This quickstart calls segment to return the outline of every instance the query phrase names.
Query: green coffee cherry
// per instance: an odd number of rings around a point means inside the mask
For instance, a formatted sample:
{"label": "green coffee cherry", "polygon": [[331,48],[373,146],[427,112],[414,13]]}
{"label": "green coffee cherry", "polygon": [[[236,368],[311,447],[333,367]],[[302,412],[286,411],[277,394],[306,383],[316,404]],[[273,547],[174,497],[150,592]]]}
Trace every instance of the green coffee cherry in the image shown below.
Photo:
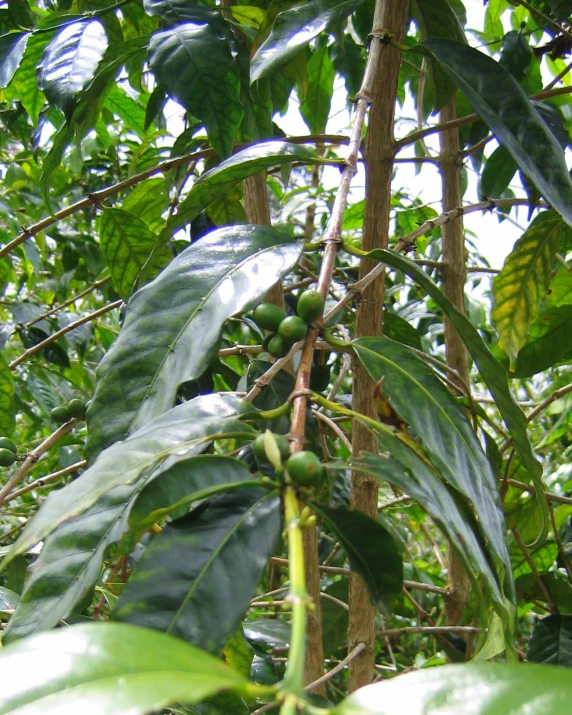
{"label": "green coffee cherry", "polygon": [[322,316],[324,309],[324,300],[321,294],[315,290],[306,290],[299,298],[297,306],[297,315],[301,318],[308,324],[313,322]]}
{"label": "green coffee cherry", "polygon": [[253,320],[259,328],[274,332],[278,331],[278,327],[286,315],[285,311],[280,307],[270,303],[262,303],[253,310]]}
{"label": "green coffee cherry", "polygon": [[17,445],[10,439],[6,437],[0,437],[0,449],[6,449],[16,454],[17,450]]}
{"label": "green coffee cherry", "polygon": [[281,358],[288,354],[290,346],[280,335],[277,334],[272,337],[273,338],[269,341],[267,349],[270,355],[276,358]]}
{"label": "green coffee cherry", "polygon": [[86,418],[85,417],[86,411],[86,405],[84,401],[78,398],[74,398],[68,403],[67,408],[71,417],[82,419]]}
{"label": "green coffee cherry", "polygon": [[8,467],[15,463],[16,457],[15,453],[9,449],[4,448],[0,448],[0,466],[4,467]]}
{"label": "green coffee cherry", "polygon": [[[265,439],[265,434],[263,433],[257,437],[253,444],[253,451],[256,458],[259,462],[264,463],[269,461],[266,454]],[[282,461],[287,460],[290,454],[290,445],[288,440],[282,435],[275,434],[273,433]]]}
{"label": "green coffee cherry", "polygon": [[307,486],[319,480],[323,473],[323,467],[317,455],[309,451],[302,451],[294,454],[286,462],[285,467],[292,481],[301,486]]}
{"label": "green coffee cherry", "polygon": [[291,316],[284,319],[280,324],[278,328],[278,335],[280,336],[286,341],[292,344],[306,337],[308,330],[307,324],[298,316]]}
{"label": "green coffee cherry", "polygon": [[57,424],[63,424],[71,419],[71,415],[67,407],[61,406],[51,409],[50,415],[51,419]]}

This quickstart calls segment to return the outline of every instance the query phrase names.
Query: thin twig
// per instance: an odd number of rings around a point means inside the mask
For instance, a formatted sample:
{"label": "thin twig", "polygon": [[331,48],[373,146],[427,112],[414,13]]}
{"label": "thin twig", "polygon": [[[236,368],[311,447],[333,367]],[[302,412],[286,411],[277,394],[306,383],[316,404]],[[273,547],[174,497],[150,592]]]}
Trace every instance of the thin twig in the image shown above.
{"label": "thin twig", "polygon": [[479,627],[465,626],[414,626],[408,627],[381,630],[376,633],[378,637],[415,634],[431,634],[454,633],[464,634],[475,633],[479,633],[481,629]]}
{"label": "thin twig", "polygon": [[350,441],[344,433],[342,429],[326,415],[322,413],[317,410],[312,410],[312,414],[319,420],[325,423],[338,437],[343,443],[350,452],[350,454],[352,450],[352,446]]}
{"label": "thin twig", "polygon": [[56,313],[85,296],[101,287],[111,280],[109,275],[99,281],[97,281],[83,291],[55,307],[38,316],[25,324],[24,328],[28,328],[48,317]]}
{"label": "thin twig", "polygon": [[71,465],[61,470],[52,473],[37,479],[18,490],[12,492],[4,499],[3,504],[5,504],[18,497],[35,489],[41,488],[59,480],[61,478],[77,471],[82,468],[87,464],[86,460],[81,460],[81,461]]}
{"label": "thin twig", "polygon": [[30,469],[40,458],[47,451],[60,439],[71,431],[75,425],[82,421],[77,418],[73,418],[57,429],[37,447],[28,454],[23,462],[10,478],[0,491],[0,507],[4,504],[7,496],[11,490],[27,473]]}
{"label": "thin twig", "polygon": [[119,299],[73,322],[51,335],[46,339],[26,350],[20,356],[10,363],[9,368],[13,369],[26,360],[39,352],[46,347],[73,330],[82,325],[93,320],[106,313],[120,306],[124,301]]}
{"label": "thin twig", "polygon": [[[546,498],[549,502],[561,503],[563,504],[572,505],[572,498],[562,496],[545,491],[544,493]],[[526,491],[532,494],[536,494],[536,489],[531,485],[523,483],[514,479],[508,478],[506,481],[506,483],[524,491]]]}
{"label": "thin twig", "polygon": [[315,681],[305,686],[304,690],[309,691],[313,690],[329,680],[340,672],[366,648],[365,644],[359,642],[348,655],[333,668]]}

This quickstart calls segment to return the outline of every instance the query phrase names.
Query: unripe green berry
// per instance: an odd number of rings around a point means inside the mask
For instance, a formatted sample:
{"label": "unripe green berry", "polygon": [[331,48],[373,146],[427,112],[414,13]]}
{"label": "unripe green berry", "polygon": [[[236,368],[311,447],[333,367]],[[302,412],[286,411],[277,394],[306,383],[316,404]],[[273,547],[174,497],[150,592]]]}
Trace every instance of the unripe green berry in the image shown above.
{"label": "unripe green berry", "polygon": [[322,316],[324,309],[324,300],[321,294],[315,290],[306,290],[299,298],[297,306],[297,314],[308,324],[313,322]]}
{"label": "unripe green berry", "polygon": [[323,473],[323,467],[319,459],[315,453],[308,451],[302,451],[294,454],[286,462],[285,467],[292,481],[299,485],[304,486],[310,485],[319,479]]}
{"label": "unripe green berry", "polygon": [[253,310],[253,319],[257,326],[263,329],[275,332],[277,331],[278,327],[286,315],[285,311],[280,307],[270,303],[262,303]]}
{"label": "unripe green berry", "polygon": [[306,337],[308,330],[306,323],[299,316],[289,316],[281,322],[278,328],[278,333],[283,339],[289,343],[294,343]]}

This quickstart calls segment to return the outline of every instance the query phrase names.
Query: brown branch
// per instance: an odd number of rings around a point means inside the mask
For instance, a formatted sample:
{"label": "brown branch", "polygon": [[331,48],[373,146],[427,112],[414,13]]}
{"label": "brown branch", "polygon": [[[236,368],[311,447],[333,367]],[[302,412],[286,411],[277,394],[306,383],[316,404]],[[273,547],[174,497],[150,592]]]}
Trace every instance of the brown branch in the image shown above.
{"label": "brown branch", "polygon": [[[414,132],[396,142],[395,148],[397,152],[404,148],[429,135],[442,132],[469,124],[477,121],[481,118],[475,113],[470,115],[443,123]],[[548,90],[543,90],[528,97],[532,100],[538,100],[562,95],[572,93],[572,87],[564,87]]]}
{"label": "brown branch", "polygon": [[[216,151],[209,149],[166,160],[155,165],[114,185],[92,193],[75,203],[57,212],[26,228],[15,238],[0,249],[0,259],[8,254],[27,240],[60,221],[78,212],[93,206],[97,206],[107,199],[142,182],[158,173],[165,173],[176,167],[195,161],[216,156]],[[348,143],[348,137],[341,135],[309,135],[305,136],[288,137],[284,140],[294,144],[301,144],[310,143],[319,145],[323,144],[342,145]],[[251,143],[237,144],[233,151],[238,151],[248,147]]]}
{"label": "brown branch", "polygon": [[314,690],[325,683],[340,672],[350,663],[365,650],[366,646],[362,643],[358,643],[351,651],[348,655],[333,668],[315,681],[305,686],[305,691],[310,691]]}
{"label": "brown branch", "polygon": [[465,626],[414,626],[412,627],[407,627],[381,630],[377,632],[377,637],[383,637],[399,635],[420,634],[432,634],[453,633],[464,634],[479,633],[481,629],[479,627]]}
{"label": "brown branch", "polygon": [[118,307],[124,302],[120,299],[89,314],[66,326],[39,343],[24,351],[20,356],[10,363],[9,368],[13,369],[26,360],[39,352],[46,347],[73,330],[82,325],[89,322]]}
{"label": "brown branch", "polygon": [[[505,483],[532,494],[536,494],[536,490],[533,486],[508,477]],[[572,505],[572,498],[567,497],[544,491],[544,493],[547,500],[550,502]]]}
{"label": "brown branch", "polygon": [[37,447],[33,450],[29,452],[23,462],[0,490],[0,507],[7,501],[6,497],[14,486],[24,477],[31,468],[40,458],[47,451],[60,439],[71,431],[75,425],[82,421],[76,418],[71,419],[57,429]]}
{"label": "brown branch", "polygon": [[82,460],[65,468],[47,475],[36,480],[19,489],[12,492],[4,499],[3,504],[7,503],[18,497],[35,489],[38,489],[53,483],[61,478],[77,471],[82,468],[87,464],[86,460]]}
{"label": "brown branch", "polygon": [[56,313],[85,296],[101,287],[111,280],[110,276],[97,281],[83,291],[50,310],[26,323],[24,327],[28,328],[48,317]]}

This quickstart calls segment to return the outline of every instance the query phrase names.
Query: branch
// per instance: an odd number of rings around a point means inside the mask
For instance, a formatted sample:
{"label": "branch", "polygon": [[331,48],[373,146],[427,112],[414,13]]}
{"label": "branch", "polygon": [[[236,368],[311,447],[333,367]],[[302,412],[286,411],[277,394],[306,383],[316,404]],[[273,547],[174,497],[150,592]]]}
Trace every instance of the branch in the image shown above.
{"label": "branch", "polygon": [[38,479],[19,489],[12,492],[4,499],[3,504],[7,503],[18,497],[35,489],[41,488],[59,480],[61,478],[77,471],[82,468],[87,464],[86,460],[81,460],[81,461],[71,465],[61,470],[52,473]]}
{"label": "branch", "polygon": [[[396,152],[411,144],[432,134],[442,132],[478,121],[480,119],[479,115],[475,113],[458,119],[443,123],[414,132],[396,142],[395,147]],[[572,93],[572,87],[564,87],[560,88],[543,90],[535,94],[529,96],[529,99],[536,100]]]}
{"label": "branch", "polygon": [[54,333],[44,340],[30,348],[26,350],[17,358],[9,364],[10,369],[13,369],[26,360],[36,354],[49,345],[56,341],[61,337],[82,325],[93,320],[106,313],[120,306],[124,301],[120,299],[91,313],[77,320]]}
{"label": "branch", "polygon": [[71,431],[75,425],[82,421],[77,418],[73,418],[62,425],[56,430],[33,450],[28,453],[24,461],[20,466],[8,480],[6,484],[0,490],[0,507],[7,501],[6,497],[10,491],[25,475],[44,453],[48,451],[56,442]]}
{"label": "branch", "polygon": [[85,296],[86,295],[101,287],[111,280],[110,275],[94,283],[83,291],[57,306],[47,311],[43,314],[26,323],[24,327],[28,328],[48,317],[56,313]]}
{"label": "branch", "polygon": [[418,634],[431,634],[454,633],[464,634],[475,633],[479,633],[481,629],[479,627],[465,626],[416,626],[414,627],[408,627],[389,629],[378,631],[376,635],[380,637],[385,637],[397,635]]}
{"label": "branch", "polygon": [[329,680],[344,669],[348,664],[367,648],[364,643],[358,643],[348,655],[333,668],[321,677],[309,684],[305,686],[304,690],[309,691],[313,690]]}
{"label": "branch", "polygon": [[[34,224],[23,229],[19,235],[0,249],[0,259],[8,254],[27,240],[60,221],[80,211],[99,204],[120,192],[130,188],[159,173],[165,173],[176,167],[198,160],[217,156],[216,151],[208,149],[166,160],[155,165],[114,185],[92,193],[77,202]],[[307,143],[340,145],[348,143],[348,138],[342,135],[310,135],[306,136],[290,137],[285,140],[295,144],[303,144]],[[252,145],[248,143],[236,145],[235,152]]]}

